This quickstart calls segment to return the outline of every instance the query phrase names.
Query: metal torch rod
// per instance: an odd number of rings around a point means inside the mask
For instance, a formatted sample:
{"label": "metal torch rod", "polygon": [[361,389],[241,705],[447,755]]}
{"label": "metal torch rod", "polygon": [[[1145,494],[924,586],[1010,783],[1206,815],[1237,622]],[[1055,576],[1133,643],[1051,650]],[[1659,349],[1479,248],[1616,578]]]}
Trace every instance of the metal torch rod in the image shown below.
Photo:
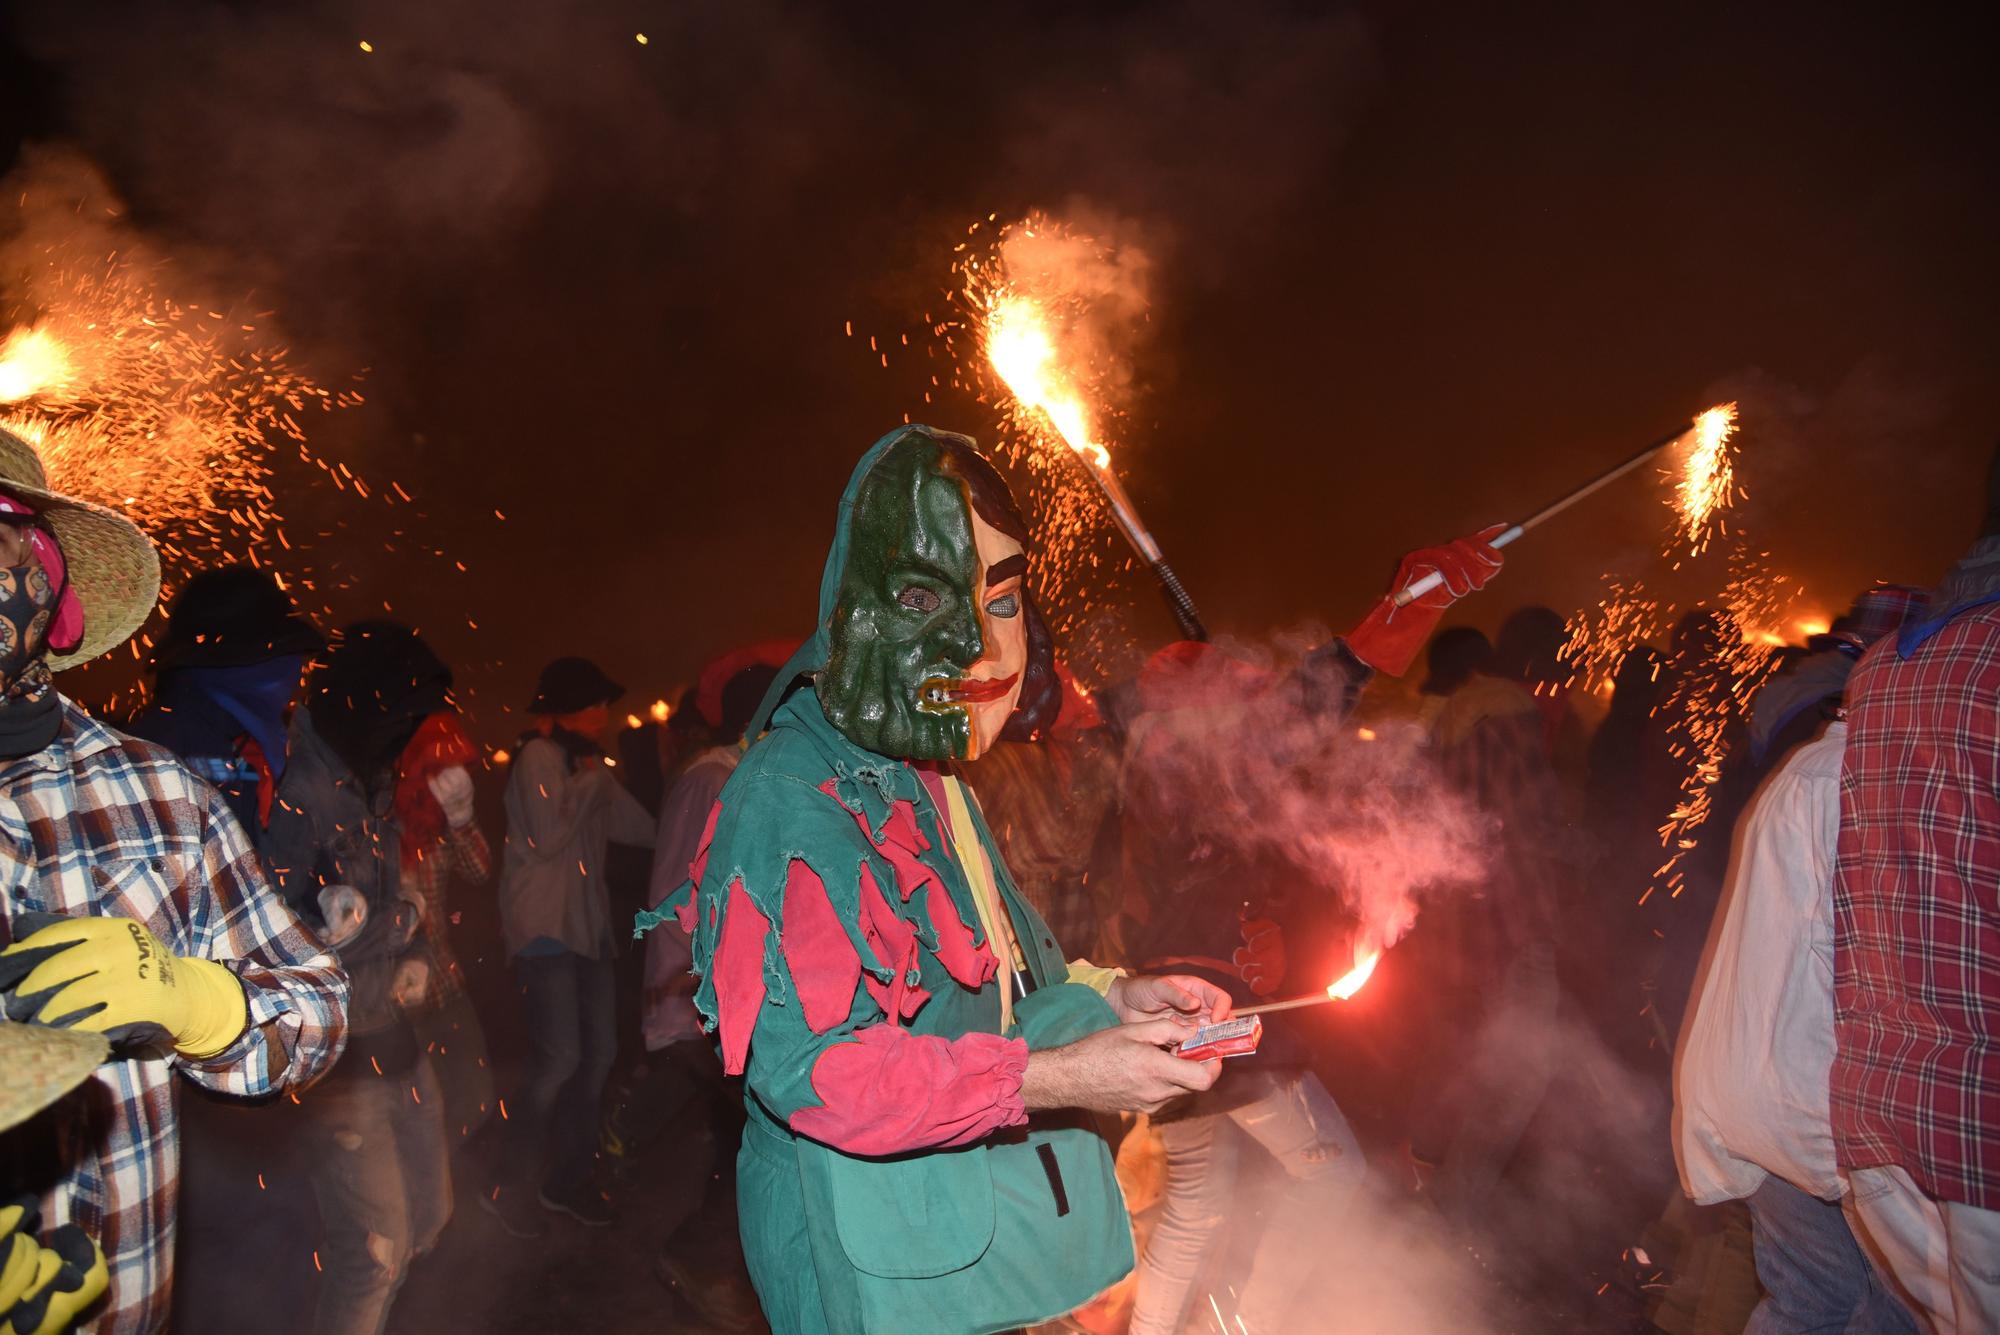
{"label": "metal torch rod", "polygon": [[1137,515],[1136,509],[1121,483],[1108,466],[1099,465],[1091,454],[1079,450],[1076,456],[1103,492],[1114,519],[1133,549],[1150,568],[1158,580],[1184,639],[1205,642],[1209,635],[1189,595],[1165,559],[1159,546]]}
{"label": "metal torch rod", "polygon": [[[1640,466],[1684,437],[1694,426],[1690,423],[1658,439],[1584,484],[1553,501],[1526,519],[1512,525],[1494,538],[1490,545],[1496,548],[1507,546],[1527,532]],[[1401,608],[1443,584],[1443,574],[1434,570],[1394,594],[1394,605]]]}

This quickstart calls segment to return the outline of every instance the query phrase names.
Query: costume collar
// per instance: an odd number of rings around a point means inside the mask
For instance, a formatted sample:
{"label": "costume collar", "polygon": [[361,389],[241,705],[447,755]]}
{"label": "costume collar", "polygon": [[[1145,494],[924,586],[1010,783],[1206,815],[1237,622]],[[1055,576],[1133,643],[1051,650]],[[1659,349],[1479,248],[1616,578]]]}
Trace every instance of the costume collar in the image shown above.
{"label": "costume collar", "polygon": [[834,776],[835,795],[842,805],[866,818],[872,835],[880,839],[896,801],[929,801],[919,777],[908,761],[875,753],[853,743],[826,719],[815,692],[808,686],[793,693],[771,716],[771,729],[794,728],[809,741]]}

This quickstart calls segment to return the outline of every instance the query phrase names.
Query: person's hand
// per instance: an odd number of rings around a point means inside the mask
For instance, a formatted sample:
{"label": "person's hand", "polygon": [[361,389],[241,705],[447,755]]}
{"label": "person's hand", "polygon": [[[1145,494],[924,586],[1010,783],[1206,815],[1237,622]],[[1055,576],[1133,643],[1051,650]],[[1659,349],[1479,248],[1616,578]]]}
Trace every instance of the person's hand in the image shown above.
{"label": "person's hand", "polygon": [[53,1231],[46,1242],[38,1240],[39,1213],[32,1199],[18,1198],[0,1205],[0,1331],[8,1335],[55,1335],[70,1328],[79,1314],[104,1292],[108,1284],[108,1269],[100,1247],[76,1224],[66,1224]]}
{"label": "person's hand", "polygon": [[[1491,542],[1509,527],[1499,523],[1443,546],[1420,549],[1404,556],[1385,596],[1362,623],[1344,637],[1354,655],[1372,667],[1393,677],[1406,672],[1446,610],[1458,599],[1484,586],[1501,567],[1505,558]],[[1441,576],[1441,583],[1402,608],[1395,607],[1394,595],[1433,572]]]}
{"label": "person's hand", "polygon": [[1194,1061],[1175,1056],[1171,1049],[1195,1031],[1192,1020],[1159,1018],[1113,1026],[1063,1046],[1031,1053],[1022,1084],[1023,1103],[1031,1111],[1062,1108],[1078,1108],[1101,1113],[1154,1112],[1180,1096],[1209,1089],[1220,1074],[1221,1060]]}
{"label": "person's hand", "polygon": [[1182,1019],[1192,1023],[1228,1019],[1233,1002],[1225,991],[1200,978],[1187,975],[1119,977],[1111,983],[1106,999],[1121,1020],[1128,1023],[1164,1017]]}
{"label": "person's hand", "polygon": [[423,958],[409,957],[399,962],[391,982],[390,995],[393,1004],[400,1009],[407,1010],[420,1007],[426,1003],[431,993],[431,968]]}
{"label": "person's hand", "polygon": [[439,771],[427,779],[427,786],[445,815],[448,825],[454,830],[462,828],[474,819],[474,791],[472,779],[464,766],[456,765]]}
{"label": "person's hand", "polygon": [[317,900],[326,929],[326,944],[337,949],[359,936],[369,917],[368,905],[364,896],[354,887],[342,884],[324,886],[318,893]]}
{"label": "person's hand", "polygon": [[1278,990],[1286,971],[1287,959],[1284,936],[1279,924],[1267,917],[1249,918],[1247,907],[1239,913],[1240,931],[1244,944],[1233,952],[1232,959],[1239,976],[1255,996],[1268,997]]}
{"label": "person's hand", "polygon": [[8,1019],[102,1032],[116,1045],[154,1041],[163,1034],[182,1055],[201,1060],[219,1054],[240,1036],[248,1024],[247,998],[240,980],[224,966],[203,958],[176,956],[142,924],[126,917],[61,918],[0,951],[0,992]]}

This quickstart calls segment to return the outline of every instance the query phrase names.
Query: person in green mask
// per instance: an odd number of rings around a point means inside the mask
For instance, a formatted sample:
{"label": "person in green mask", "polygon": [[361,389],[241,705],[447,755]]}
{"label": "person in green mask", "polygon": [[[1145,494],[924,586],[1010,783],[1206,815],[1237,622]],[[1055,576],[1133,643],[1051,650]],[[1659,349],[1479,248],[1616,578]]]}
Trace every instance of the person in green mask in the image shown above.
{"label": "person in green mask", "polygon": [[1131,978],[1070,959],[1012,881],[975,800],[952,766],[1049,723],[1060,700],[1050,640],[1028,592],[1027,532],[1005,481],[968,438],[914,425],[884,436],[862,457],[844,494],[822,582],[817,630],[779,674],[749,731],[758,737],[722,791],[685,885],[639,922],[642,932],[673,916],[692,936],[699,1011],[718,1034],[725,1070],[746,1076],[748,1116],[739,1163],[741,1228],[749,1270],[775,1335],[904,1330],[946,1333],[1006,1331],[1075,1309],[1133,1267],[1130,1226],[1106,1146],[1090,1127],[1089,1114],[1149,1110],[1215,1083],[1220,1063],[1184,1060],[1171,1051],[1200,1021],[1228,1016],[1228,996],[1191,977]]}

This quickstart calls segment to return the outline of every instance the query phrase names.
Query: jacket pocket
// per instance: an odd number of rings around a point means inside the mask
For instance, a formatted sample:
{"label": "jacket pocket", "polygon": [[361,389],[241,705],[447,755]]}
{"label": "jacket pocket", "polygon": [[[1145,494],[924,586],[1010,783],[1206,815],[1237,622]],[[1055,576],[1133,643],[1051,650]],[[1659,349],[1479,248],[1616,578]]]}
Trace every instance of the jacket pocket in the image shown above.
{"label": "jacket pocket", "polygon": [[995,1199],[988,1151],[982,1146],[936,1151],[891,1159],[859,1159],[802,1138],[796,1142],[801,1156],[823,1157],[840,1245],[857,1271],[884,1278],[922,1278],[953,1273],[974,1264],[991,1246],[995,1231]]}

